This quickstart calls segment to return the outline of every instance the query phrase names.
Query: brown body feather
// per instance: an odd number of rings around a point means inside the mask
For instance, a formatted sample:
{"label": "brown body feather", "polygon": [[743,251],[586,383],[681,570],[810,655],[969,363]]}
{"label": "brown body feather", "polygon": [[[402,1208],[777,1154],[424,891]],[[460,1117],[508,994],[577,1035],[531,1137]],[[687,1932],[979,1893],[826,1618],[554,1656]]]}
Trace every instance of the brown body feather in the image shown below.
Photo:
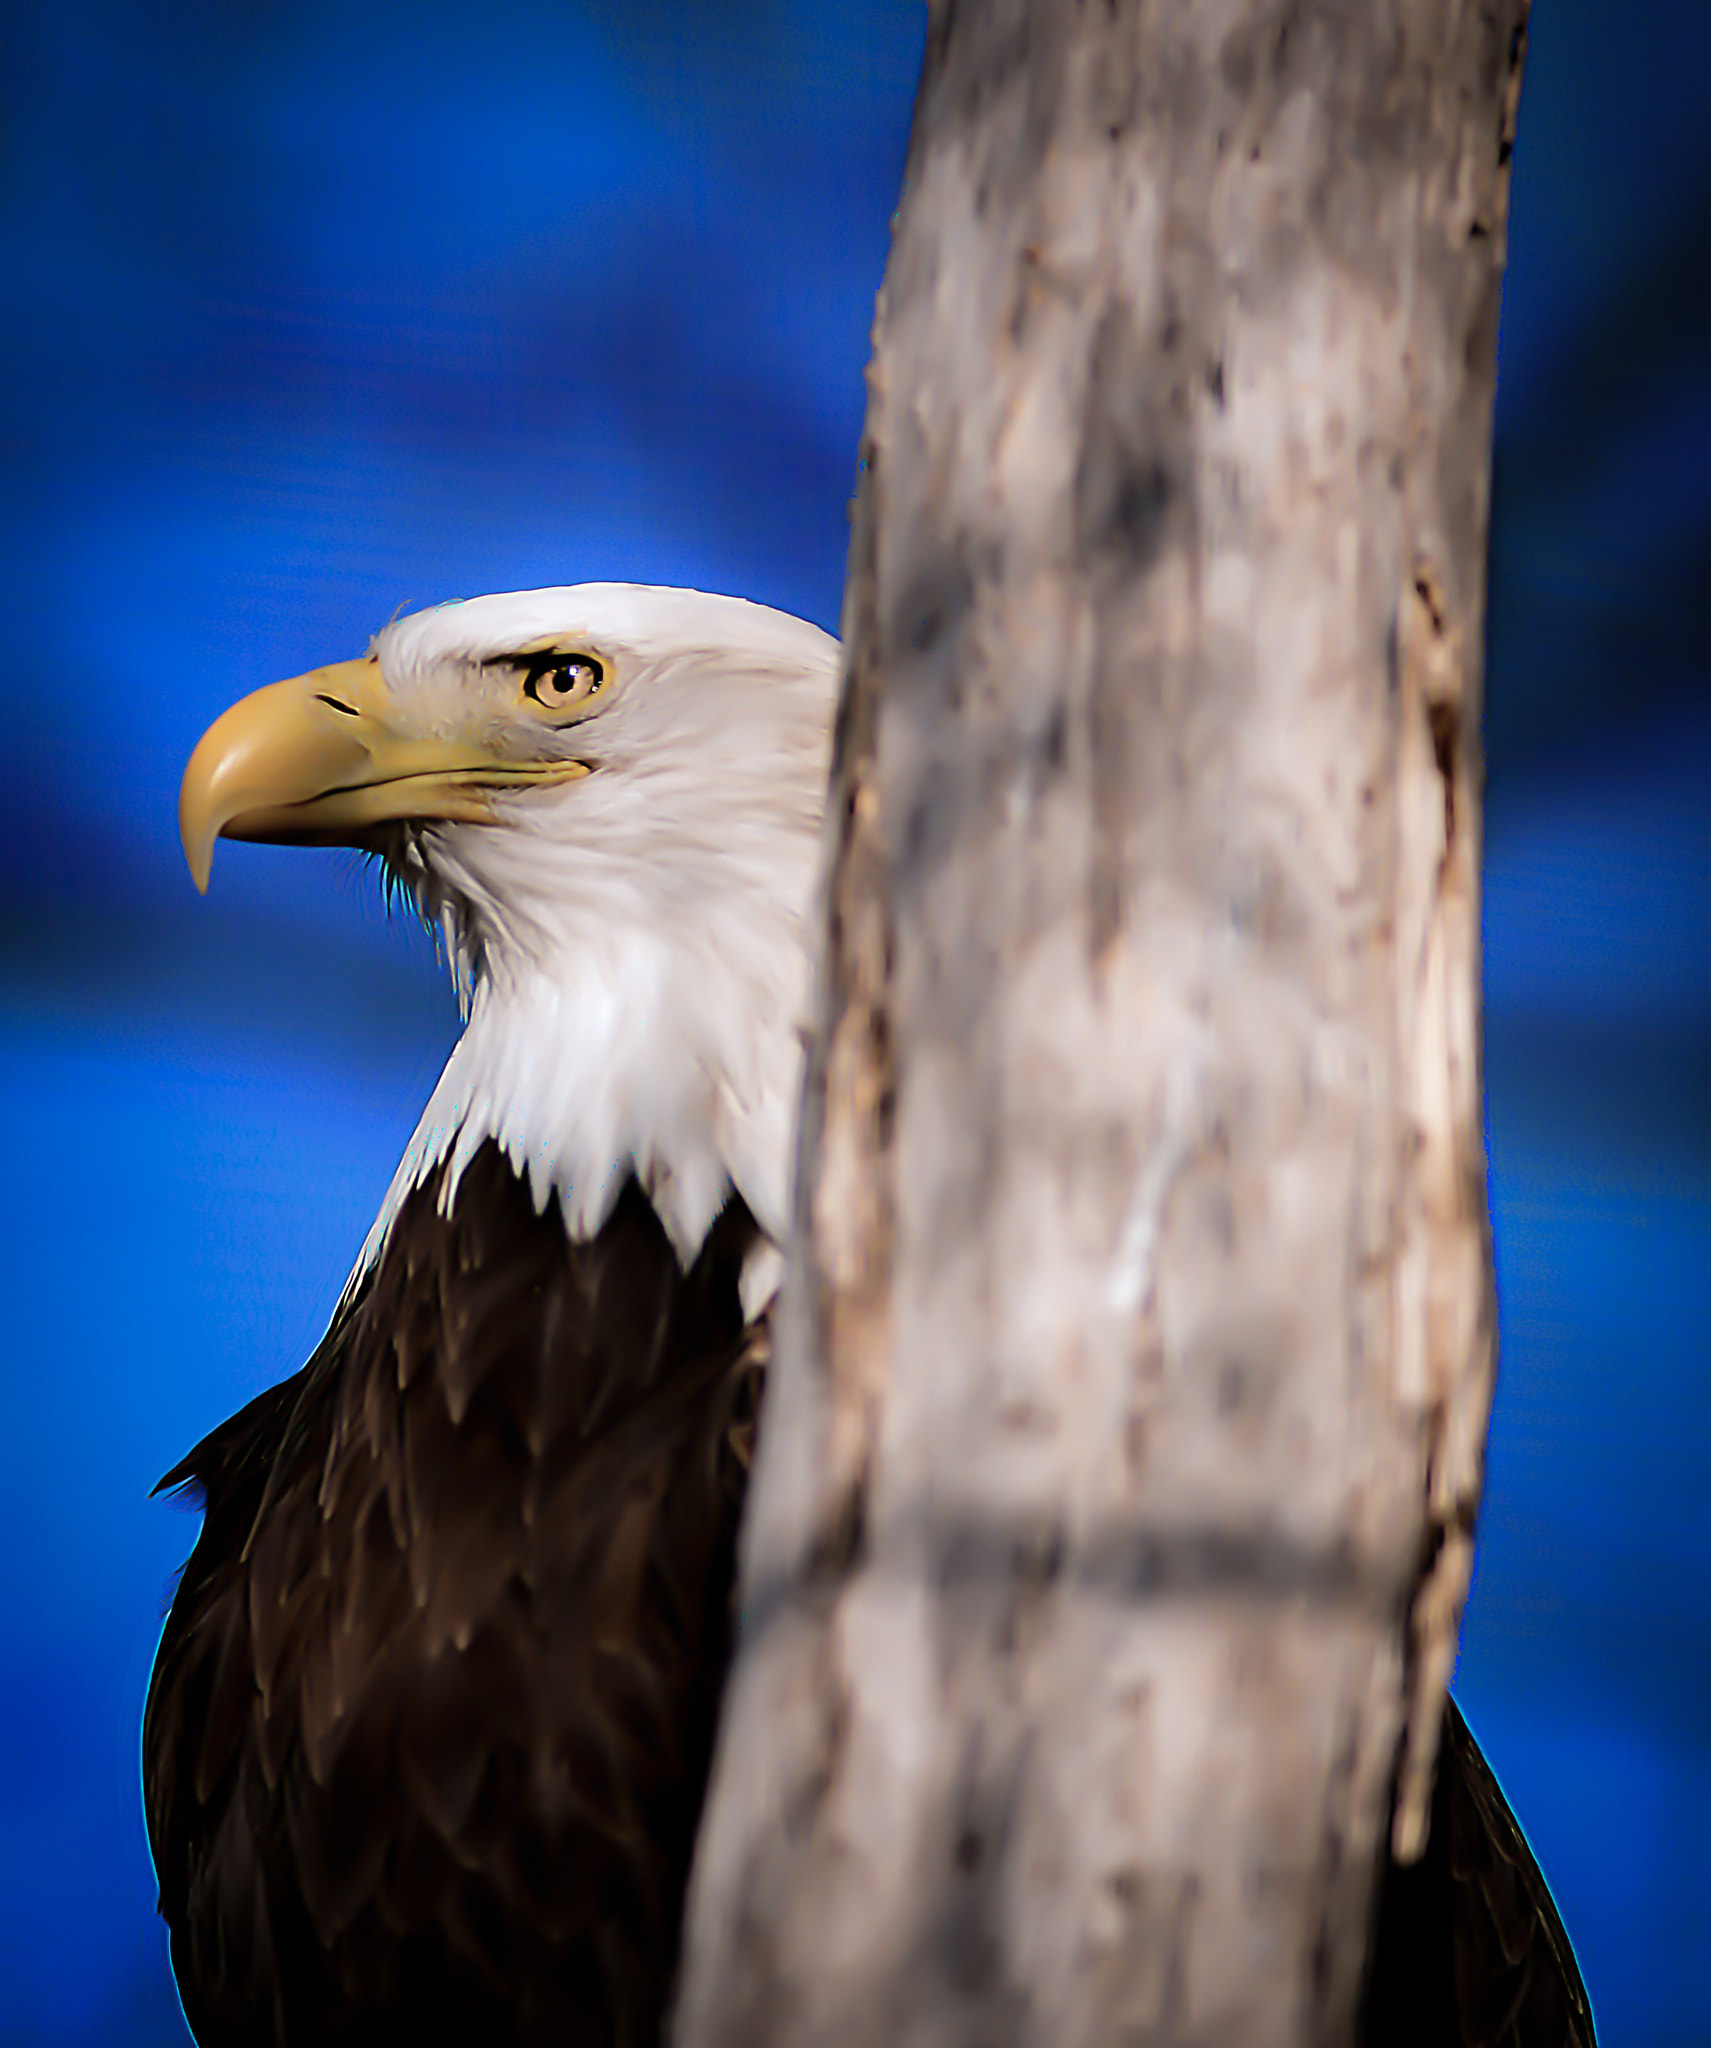
{"label": "brown body feather", "polygon": [[1363,2038],[1373,2048],[1596,2048],[1591,2010],[1573,1953],[1545,1880],[1471,1731],[1452,1700],[1447,1702],[1427,1850],[1415,1866],[1390,1865],[1383,1879]]}
{"label": "brown body feather", "polygon": [[[733,1200],[687,1274],[633,1181],[594,1240],[575,1245],[490,1144],[469,1165],[448,1218],[433,1177],[407,1200],[375,1268],[306,1367],[220,1426],[162,1483],[198,1486],[207,1516],[167,1622],[149,1693],[143,1753],[149,1829],[184,2007],[202,2048],[554,2043],[554,2048],[623,2048],[658,2042],[675,1967],[682,1900],[730,1645],[732,1566],[763,1347],[742,1321],[737,1280],[756,1227]],[[1451,1704],[1426,1858],[1386,1874],[1363,2037],[1374,2048],[1594,2048],[1589,2006],[1547,1887],[1473,1738]]]}
{"label": "brown body feather", "polygon": [[728,1654],[734,1545],[754,1391],[737,1281],[756,1229],[733,1198],[687,1273],[633,1181],[590,1243],[571,1244],[554,1205],[540,1217],[501,1152],[489,1143],[466,1170],[449,1217],[435,1175],[406,1201],[375,1268],[304,1370],[221,1425],[166,1481],[199,1487],[207,1515],[162,1636],[144,1723],[144,1771],[149,1830],[184,2008],[203,2048],[258,2044],[639,2044],[657,2041],[675,1962],[682,1897]]}

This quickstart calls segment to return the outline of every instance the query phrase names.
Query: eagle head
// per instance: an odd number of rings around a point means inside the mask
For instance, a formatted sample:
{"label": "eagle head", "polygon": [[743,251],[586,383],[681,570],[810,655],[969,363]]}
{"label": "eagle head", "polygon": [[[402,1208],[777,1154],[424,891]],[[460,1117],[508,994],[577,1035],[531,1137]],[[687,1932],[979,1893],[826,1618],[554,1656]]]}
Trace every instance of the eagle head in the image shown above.
{"label": "eagle head", "polygon": [[449,1155],[448,1202],[460,1167],[491,1136],[505,1147],[542,1208],[555,1195],[575,1235],[597,1228],[630,1171],[642,1180],[681,1253],[691,1254],[733,1187],[775,1241],[783,1230],[805,990],[807,942],[839,661],[838,643],[811,624],[745,600],[680,589],[593,583],[458,601],[394,621],[365,654],[256,691],[225,712],[196,745],[181,786],[180,828],[193,879],[205,890],[217,838],[357,846],[375,855],[443,936],[468,1020],[369,1239],[367,1262],[408,1189]]}

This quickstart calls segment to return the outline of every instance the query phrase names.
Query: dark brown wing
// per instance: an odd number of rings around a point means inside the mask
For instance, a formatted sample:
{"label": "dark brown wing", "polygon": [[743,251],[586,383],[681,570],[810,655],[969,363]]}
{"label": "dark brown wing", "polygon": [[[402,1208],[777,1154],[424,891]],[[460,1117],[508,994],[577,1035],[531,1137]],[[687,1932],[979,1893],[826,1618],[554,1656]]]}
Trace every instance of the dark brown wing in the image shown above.
{"label": "dark brown wing", "polygon": [[306,1368],[222,1426],[170,1477],[201,1487],[207,1516],[165,1628],[144,1720],[144,1772],[150,1836],[186,2015],[204,2048],[242,2044],[653,2044],[670,1989],[683,1893],[730,1643],[730,1587],[754,1389],[737,1282],[755,1225],[734,1200],[686,1274],[640,1188],[629,1184],[597,1238],[571,1245],[555,1209],[540,1217],[502,1154],[489,1144],[468,1167],[447,1217],[434,1178],[406,1202],[371,1278]]}
{"label": "dark brown wing", "polygon": [[1596,2048],[1591,2011],[1568,1938],[1542,1874],[1470,1730],[1452,1700],[1447,1702],[1427,1851],[1413,1867],[1390,1865],[1384,1877],[1369,1986],[1364,2038],[1371,2048]]}

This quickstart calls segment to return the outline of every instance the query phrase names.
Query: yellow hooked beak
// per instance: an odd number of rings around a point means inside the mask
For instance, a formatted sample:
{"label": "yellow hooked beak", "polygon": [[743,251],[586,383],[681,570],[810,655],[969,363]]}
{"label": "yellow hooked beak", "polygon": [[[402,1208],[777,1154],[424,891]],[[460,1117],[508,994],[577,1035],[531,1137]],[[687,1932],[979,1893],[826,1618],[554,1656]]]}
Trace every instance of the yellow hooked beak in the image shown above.
{"label": "yellow hooked beak", "polygon": [[180,785],[179,818],[182,843],[196,888],[206,891],[216,837],[277,843],[356,844],[378,822],[401,819],[492,822],[494,795],[502,790],[568,781],[590,772],[582,761],[508,761],[474,740],[401,733],[378,660],[370,658],[331,665],[257,691],[232,706],[202,735]]}

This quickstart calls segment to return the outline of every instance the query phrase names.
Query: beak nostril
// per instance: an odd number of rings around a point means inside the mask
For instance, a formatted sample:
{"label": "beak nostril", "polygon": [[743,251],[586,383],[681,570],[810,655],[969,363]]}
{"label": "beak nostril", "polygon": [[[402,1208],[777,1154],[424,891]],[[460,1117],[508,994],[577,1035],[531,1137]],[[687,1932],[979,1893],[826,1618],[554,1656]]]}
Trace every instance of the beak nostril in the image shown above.
{"label": "beak nostril", "polygon": [[355,708],[326,693],[316,693],[318,701],[343,714],[354,718],[359,715]]}

